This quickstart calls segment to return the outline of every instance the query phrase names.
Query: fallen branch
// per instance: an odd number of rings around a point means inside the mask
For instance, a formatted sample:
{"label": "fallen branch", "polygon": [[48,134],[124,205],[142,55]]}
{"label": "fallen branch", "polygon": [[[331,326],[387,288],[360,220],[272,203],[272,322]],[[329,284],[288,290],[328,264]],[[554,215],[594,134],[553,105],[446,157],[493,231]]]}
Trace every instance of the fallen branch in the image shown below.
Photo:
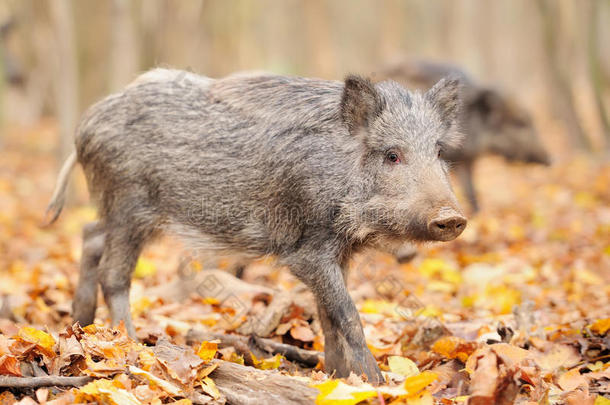
{"label": "fallen branch", "polygon": [[228,403],[235,405],[257,405],[270,403],[285,404],[312,404],[319,391],[299,379],[283,375],[276,371],[264,371],[229,362],[213,360],[220,365],[210,375],[219,390],[226,398]]}
{"label": "fallen branch", "polygon": [[270,288],[264,286],[248,283],[235,277],[227,272],[213,269],[215,270],[207,270],[196,273],[190,273],[186,272],[183,276],[161,286],[151,288],[147,290],[147,295],[173,301],[180,301],[191,294],[197,294],[221,300],[225,299],[231,294],[240,295],[251,295],[264,294],[273,295],[277,292]]}
{"label": "fallen branch", "polygon": [[280,354],[290,361],[295,361],[312,368],[316,366],[324,356],[323,353],[315,351],[302,349],[292,345],[276,342],[272,340],[258,337],[259,336],[252,336],[252,340],[255,342],[256,346],[263,350],[272,354]]}
{"label": "fallen branch", "polygon": [[256,317],[251,317],[243,324],[238,328],[238,332],[244,335],[256,335],[265,337],[270,336],[280,323],[283,316],[287,313],[294,302],[294,292],[279,292],[274,294],[270,304],[263,313]]}
{"label": "fallen branch", "polygon": [[78,387],[84,385],[92,380],[92,378],[87,376],[72,377],[66,376],[54,376],[32,377],[24,377],[0,376],[0,387],[5,388],[33,388],[57,386],[67,386]]}
{"label": "fallen branch", "polygon": [[209,332],[197,329],[191,329],[187,334],[186,339],[188,344],[198,343],[207,340],[221,340],[220,347],[249,345],[249,347],[258,349],[271,354],[281,354],[291,361],[298,362],[309,367],[315,367],[325,354],[315,351],[302,349],[295,346],[277,342],[270,339],[262,338],[253,335],[249,338],[244,336]]}

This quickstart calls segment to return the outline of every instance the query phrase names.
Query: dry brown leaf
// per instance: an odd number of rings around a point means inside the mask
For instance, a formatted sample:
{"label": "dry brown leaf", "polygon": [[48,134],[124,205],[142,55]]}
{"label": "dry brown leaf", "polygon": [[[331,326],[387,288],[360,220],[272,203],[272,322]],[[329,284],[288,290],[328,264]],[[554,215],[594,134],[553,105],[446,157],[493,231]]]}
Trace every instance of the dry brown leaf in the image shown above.
{"label": "dry brown leaf", "polygon": [[299,340],[305,342],[310,342],[315,339],[315,335],[307,323],[307,326],[300,324],[295,326],[290,329],[290,334],[294,339]]}
{"label": "dry brown leaf", "polygon": [[476,351],[469,357],[467,367],[472,371],[470,389],[470,395],[468,404],[473,405],[491,405],[496,403],[495,391],[498,385],[498,362],[497,355],[491,349],[486,347]]}
{"label": "dry brown leaf", "polygon": [[165,339],[160,339],[152,349],[157,358],[158,362],[162,365],[166,372],[173,378],[186,385],[191,385],[196,378],[198,369],[205,363],[200,357],[196,355],[190,347],[184,347],[172,344]]}
{"label": "dry brown leaf", "polygon": [[14,357],[8,354],[0,356],[0,375],[23,376],[20,369],[18,360]]}
{"label": "dry brown leaf", "polygon": [[583,386],[585,387],[588,385],[586,380],[580,373],[578,367],[568,371],[559,376],[557,383],[563,390],[568,391],[572,391],[579,387]]}

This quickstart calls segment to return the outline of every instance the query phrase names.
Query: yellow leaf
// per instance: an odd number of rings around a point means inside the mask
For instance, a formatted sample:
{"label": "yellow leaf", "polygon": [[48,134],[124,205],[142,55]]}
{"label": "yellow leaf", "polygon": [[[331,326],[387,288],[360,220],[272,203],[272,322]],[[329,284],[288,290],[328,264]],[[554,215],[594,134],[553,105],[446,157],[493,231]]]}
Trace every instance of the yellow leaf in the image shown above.
{"label": "yellow leaf", "polygon": [[134,301],[131,306],[131,312],[133,317],[137,317],[145,312],[151,307],[152,303],[149,297],[145,296],[142,297]]}
{"label": "yellow leaf", "polygon": [[438,378],[438,376],[436,373],[429,371],[425,371],[417,375],[407,378],[403,384],[406,391],[411,395],[417,394]]}
{"label": "yellow leaf", "polygon": [[123,384],[117,380],[99,379],[85,385],[78,390],[75,396],[75,403],[88,403],[92,402],[109,404],[114,405],[139,405],[140,401],[132,394],[124,389]]}
{"label": "yellow leaf", "polygon": [[218,343],[214,342],[211,342],[206,341],[202,342],[200,347],[197,352],[197,354],[200,358],[206,362],[208,362],[214,358],[216,353],[218,349]]}
{"label": "yellow leaf", "polygon": [[608,399],[600,395],[598,395],[595,400],[594,405],[610,405],[610,399]]}
{"label": "yellow leaf", "polygon": [[30,327],[25,326],[21,328],[18,332],[18,338],[23,341],[30,343],[36,344],[36,347],[44,354],[50,357],[54,357],[56,355],[53,349],[55,342],[54,338],[49,334],[43,331]]}
{"label": "yellow leaf", "polygon": [[85,333],[90,334],[92,335],[97,333],[98,329],[96,325],[95,324],[91,324],[82,328]]}
{"label": "yellow leaf", "polygon": [[155,264],[151,261],[142,257],[138,259],[134,272],[134,276],[137,278],[144,278],[156,274],[156,268]]}
{"label": "yellow leaf", "polygon": [[434,306],[430,305],[427,306],[416,311],[415,315],[419,317],[420,316],[421,316],[429,318],[441,317],[442,313],[439,309]]}
{"label": "yellow leaf", "polygon": [[211,378],[207,377],[204,377],[201,382],[201,386],[203,391],[214,399],[219,399],[221,395],[214,382]]}
{"label": "yellow leaf", "polygon": [[407,358],[399,356],[390,356],[388,359],[388,363],[390,370],[394,373],[400,374],[406,377],[410,377],[419,374],[419,370],[416,364],[411,360]]}
{"label": "yellow leaf", "polygon": [[377,393],[373,387],[369,384],[364,384],[360,387],[356,387],[348,385],[339,380],[330,380],[314,386],[320,391],[316,399],[316,405],[354,405],[366,399],[377,396]]}
{"label": "yellow leaf", "polygon": [[139,352],[138,359],[142,369],[149,372],[153,365],[157,363],[156,357],[152,351],[152,350],[147,348]]}
{"label": "yellow leaf", "polygon": [[496,286],[487,286],[485,293],[489,302],[488,306],[495,312],[501,314],[510,314],[514,306],[521,303],[521,292],[518,290],[501,285]]}
{"label": "yellow leaf", "polygon": [[129,366],[129,372],[133,375],[144,377],[152,386],[157,386],[170,395],[175,396],[182,395],[182,391],[178,387],[167,381],[155,376],[152,374],[146,371],[134,366]]}
{"label": "yellow leaf", "polygon": [[229,361],[238,364],[243,365],[245,364],[243,356],[238,354],[234,352],[233,352],[230,354]]}
{"label": "yellow leaf", "polygon": [[364,313],[375,314],[390,314],[396,311],[397,305],[388,301],[371,299],[366,299],[359,310]]}
{"label": "yellow leaf", "polygon": [[219,366],[219,363],[215,363],[202,369],[197,373],[197,377],[198,379],[202,379],[210,374]]}
{"label": "yellow leaf", "polygon": [[423,391],[420,395],[413,397],[408,398],[407,401],[407,405],[434,405],[434,400],[431,394],[427,391]]}
{"label": "yellow leaf", "polygon": [[277,354],[272,357],[260,360],[259,360],[252,354],[253,361],[256,368],[264,370],[276,369],[280,367],[282,359],[285,357],[280,354]]}
{"label": "yellow leaf", "polygon": [[591,331],[599,335],[605,335],[606,333],[610,328],[610,318],[607,318],[603,319],[599,319],[592,323],[589,327]]}

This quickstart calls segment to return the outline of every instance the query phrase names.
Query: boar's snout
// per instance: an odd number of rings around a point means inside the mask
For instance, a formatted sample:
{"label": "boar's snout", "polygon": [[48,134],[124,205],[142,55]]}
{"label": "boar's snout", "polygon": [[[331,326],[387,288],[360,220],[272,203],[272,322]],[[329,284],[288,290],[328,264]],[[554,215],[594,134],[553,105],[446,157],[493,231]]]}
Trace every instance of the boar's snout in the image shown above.
{"label": "boar's snout", "polygon": [[427,227],[432,240],[445,241],[449,241],[455,239],[462,233],[466,226],[467,222],[466,218],[460,213],[454,209],[450,208],[446,208],[438,211],[437,215],[432,218],[428,223]]}

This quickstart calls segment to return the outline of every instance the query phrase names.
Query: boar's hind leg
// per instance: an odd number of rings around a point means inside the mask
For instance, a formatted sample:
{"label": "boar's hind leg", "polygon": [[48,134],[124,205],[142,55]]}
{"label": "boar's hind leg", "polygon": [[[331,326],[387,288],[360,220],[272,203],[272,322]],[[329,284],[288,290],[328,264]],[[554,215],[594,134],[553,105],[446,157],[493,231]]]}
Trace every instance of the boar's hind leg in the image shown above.
{"label": "boar's hind leg", "polygon": [[98,267],[104,248],[105,235],[103,225],[99,222],[93,222],[85,225],[83,229],[83,244],[79,279],[78,284],[73,302],[73,319],[78,322],[83,326],[93,323],[97,303]]}
{"label": "boar's hind leg", "polygon": [[313,292],[317,300],[318,310],[325,337],[325,368],[328,374],[335,372],[338,377],[348,377],[351,371],[360,375],[365,374],[370,382],[377,384],[383,382],[383,377],[378,367],[375,359],[367,347],[359,315],[345,285],[341,267],[337,264],[325,264],[311,263],[291,266],[293,273],[303,281]]}
{"label": "boar's hind leg", "polygon": [[120,226],[107,223],[107,228],[104,250],[100,263],[98,274],[105,302],[108,306],[113,326],[123,320],[128,333],[131,337],[135,337],[135,329],[133,325],[130,312],[129,295],[132,274],[141,251],[147,239],[147,229],[140,224],[127,220],[123,215]]}

